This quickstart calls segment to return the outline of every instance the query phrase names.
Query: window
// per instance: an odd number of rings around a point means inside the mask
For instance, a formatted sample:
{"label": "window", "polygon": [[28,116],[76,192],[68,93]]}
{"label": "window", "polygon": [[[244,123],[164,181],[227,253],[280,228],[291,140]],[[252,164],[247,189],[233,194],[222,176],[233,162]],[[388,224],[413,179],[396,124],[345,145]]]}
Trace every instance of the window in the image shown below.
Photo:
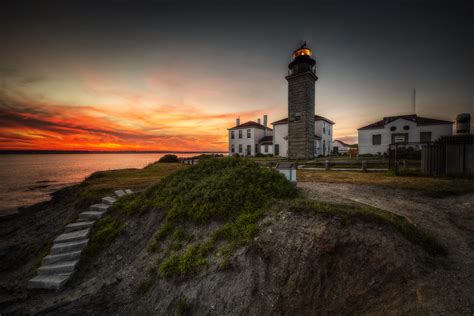
{"label": "window", "polygon": [[235,139],[235,135],[234,131],[231,131],[231,139]]}
{"label": "window", "polygon": [[328,135],[331,135],[331,125],[328,125]]}
{"label": "window", "polygon": [[381,143],[381,134],[376,134],[378,135],[373,135],[372,138],[372,144],[375,145],[380,145]]}
{"label": "window", "polygon": [[265,145],[264,150],[266,154],[268,151],[268,145]]}
{"label": "window", "polygon": [[250,155],[251,155],[251,145],[247,145],[247,153],[245,154]]}
{"label": "window", "polygon": [[431,137],[432,133],[430,132],[420,132],[420,142],[431,142]]}
{"label": "window", "polygon": [[298,111],[296,114],[295,112],[295,121],[300,121],[301,117],[301,115]]}
{"label": "window", "polygon": [[232,143],[231,148],[231,153],[234,153],[235,151],[235,147]]}
{"label": "window", "polygon": [[323,155],[325,155],[326,151],[326,144],[324,139],[323,141]]}
{"label": "window", "polygon": [[243,138],[242,137],[242,130],[239,130],[239,139]]}
{"label": "window", "polygon": [[392,134],[392,144],[399,143],[407,143],[408,141],[408,134],[406,133],[404,134]]}
{"label": "window", "polygon": [[410,128],[410,126],[406,125],[402,128],[405,130],[409,130]]}
{"label": "window", "polygon": [[239,144],[239,153],[242,153],[242,144]]}
{"label": "window", "polygon": [[324,121],[323,124],[323,134],[325,134],[325,130],[326,130]]}
{"label": "window", "polygon": [[390,128],[391,131],[396,131],[397,127],[396,129],[396,126],[393,126],[391,127]]}
{"label": "window", "polygon": [[251,138],[251,129],[247,129],[247,138]]}

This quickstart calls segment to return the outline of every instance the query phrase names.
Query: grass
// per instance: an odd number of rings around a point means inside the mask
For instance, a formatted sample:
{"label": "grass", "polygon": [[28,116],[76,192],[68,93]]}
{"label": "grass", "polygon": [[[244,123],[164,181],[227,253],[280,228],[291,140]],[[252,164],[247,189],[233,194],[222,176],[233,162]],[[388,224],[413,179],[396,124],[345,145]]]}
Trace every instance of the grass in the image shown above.
{"label": "grass", "polygon": [[106,216],[100,220],[96,223],[90,237],[89,238],[89,242],[87,246],[81,254],[81,263],[80,268],[82,271],[86,271],[90,269],[93,265],[95,256],[99,253],[108,248],[113,241],[122,233],[123,233],[126,227],[123,218],[115,216]]}
{"label": "grass", "polygon": [[[293,211],[310,210],[314,212],[342,216],[341,225],[345,227],[352,225],[354,221],[359,220],[381,223],[392,227],[407,239],[432,254],[445,254],[445,250],[435,239],[402,217],[385,211],[366,207],[327,204],[304,200],[295,186],[274,170],[262,168],[252,159],[220,158],[205,160],[189,168],[178,164],[153,164],[141,170],[130,169],[95,173],[83,183],[81,203],[90,202],[117,188],[147,188],[142,192],[120,198],[109,211],[107,215],[95,225],[89,246],[84,250],[85,266],[90,266],[95,255],[107,247],[125,230],[127,217],[148,212],[163,211],[167,216],[148,244],[147,249],[150,254],[158,257],[150,273],[143,278],[136,290],[140,294],[147,292],[158,275],[167,278],[192,276],[215,259],[221,269],[228,267],[232,255],[237,248],[249,243],[259,232],[259,221],[266,210],[273,204],[287,206]],[[299,180],[344,183],[364,183],[409,188],[427,186],[434,192],[433,187],[453,188],[456,180],[412,176],[396,177],[386,173],[334,172],[298,171]],[[211,224],[218,227],[211,232],[195,236],[188,230],[193,227],[206,227]]]}
{"label": "grass", "polygon": [[[276,200],[294,198],[299,195],[297,188],[275,170],[263,169],[254,162],[248,160],[232,158],[207,159],[192,167],[178,171],[165,178],[161,182],[135,197],[121,200],[117,205],[128,214],[158,210],[166,210],[165,224],[155,233],[154,238],[148,245],[149,253],[157,252],[158,241],[167,243],[168,247],[160,262],[160,274],[166,278],[192,275],[208,264],[208,260],[215,250],[217,243],[226,243],[228,248],[224,255],[229,256],[234,249],[251,241],[258,231],[257,222],[261,216],[263,210]],[[217,222],[219,227],[207,238],[202,238],[203,242],[193,242],[194,236],[185,229],[188,225],[204,225]]]}
{"label": "grass", "polygon": [[190,310],[191,306],[190,306],[185,297],[181,297],[181,298],[177,300],[176,304],[175,313],[176,316],[183,316],[187,314]]}
{"label": "grass", "polygon": [[338,183],[363,184],[375,185],[416,191],[427,196],[440,198],[452,195],[457,195],[470,192],[474,192],[474,179],[469,179],[438,177],[422,176],[417,173],[401,171],[400,175],[396,176],[391,172],[367,172],[367,173],[347,171],[325,171],[303,170],[298,170],[297,177],[299,181]]}
{"label": "grass", "polygon": [[300,199],[289,202],[285,205],[289,211],[297,212],[304,211],[308,211],[342,217],[341,222],[341,226],[348,226],[352,224],[357,220],[362,220],[366,222],[388,225],[393,228],[407,240],[423,249],[428,253],[432,255],[446,255],[447,251],[432,235],[408,221],[405,217],[380,209],[360,204],[353,205],[326,203],[304,199]]}
{"label": "grass", "polygon": [[95,172],[83,181],[79,186],[80,190],[79,197],[76,203],[76,208],[84,208],[99,201],[103,197],[120,188],[128,188],[137,191],[143,190],[152,185],[157,183],[164,177],[179,169],[186,168],[184,165],[177,163],[154,163],[142,169],[125,169]]}
{"label": "grass", "polygon": [[[157,183],[162,178],[177,170],[186,168],[180,164],[169,163],[165,164],[154,163],[142,169],[129,169],[105,171],[96,172],[86,179],[80,186],[80,197],[75,207],[85,208],[98,201],[102,197],[120,188],[130,188],[135,191],[143,189]],[[90,236],[88,245],[81,254],[81,260],[80,271],[87,271],[92,268],[97,254],[108,248],[113,241],[126,230],[126,220],[133,212],[128,211],[136,201],[139,194],[134,194],[119,199],[109,210],[107,214],[95,224]],[[150,243],[148,247],[149,251],[155,251],[157,246]]]}

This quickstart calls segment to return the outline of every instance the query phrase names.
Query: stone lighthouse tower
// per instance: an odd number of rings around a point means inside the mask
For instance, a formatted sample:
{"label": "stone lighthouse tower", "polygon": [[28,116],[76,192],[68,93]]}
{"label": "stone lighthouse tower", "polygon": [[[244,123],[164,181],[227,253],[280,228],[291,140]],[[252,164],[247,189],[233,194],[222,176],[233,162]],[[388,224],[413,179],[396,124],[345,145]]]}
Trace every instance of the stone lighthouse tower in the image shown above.
{"label": "stone lighthouse tower", "polygon": [[288,76],[286,77],[288,84],[288,159],[310,159],[314,158],[315,152],[315,83],[317,79],[316,72],[316,63],[312,56],[311,50],[307,46],[306,42],[292,54],[293,60],[289,65]]}

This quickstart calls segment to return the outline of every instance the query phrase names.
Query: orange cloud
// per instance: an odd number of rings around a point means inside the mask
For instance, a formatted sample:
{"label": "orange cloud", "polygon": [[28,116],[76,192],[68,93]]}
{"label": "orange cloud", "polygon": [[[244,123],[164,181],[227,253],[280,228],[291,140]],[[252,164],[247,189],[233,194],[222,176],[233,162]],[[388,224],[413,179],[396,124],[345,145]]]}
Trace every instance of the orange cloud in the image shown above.
{"label": "orange cloud", "polygon": [[262,111],[252,111],[241,113],[230,113],[210,114],[199,111],[192,107],[182,107],[176,108],[172,111],[163,111],[161,107],[153,108],[138,108],[133,111],[123,111],[95,106],[76,106],[51,104],[27,101],[22,101],[0,94],[0,149],[61,150],[151,150],[178,151],[225,151],[227,147],[227,130],[237,116],[257,117]]}

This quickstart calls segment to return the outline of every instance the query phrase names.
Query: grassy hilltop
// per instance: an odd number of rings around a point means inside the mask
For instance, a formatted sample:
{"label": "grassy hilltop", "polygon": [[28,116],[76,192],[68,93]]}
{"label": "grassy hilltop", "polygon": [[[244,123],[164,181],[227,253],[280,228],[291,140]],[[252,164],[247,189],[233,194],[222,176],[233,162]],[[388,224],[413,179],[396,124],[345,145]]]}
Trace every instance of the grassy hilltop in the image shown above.
{"label": "grassy hilltop", "polygon": [[[109,214],[97,224],[92,235],[91,243],[84,253],[84,262],[83,269],[87,269],[87,263],[92,263],[96,255],[110,244],[120,234],[125,230],[128,218],[154,212],[164,213],[164,219],[147,245],[147,250],[154,261],[148,266],[137,291],[144,294],[159,277],[165,278],[190,276],[214,262],[221,267],[225,267],[234,251],[252,241],[261,228],[259,220],[273,208],[278,207],[295,212],[318,213],[341,218],[345,226],[359,220],[391,226],[406,239],[433,254],[444,254],[445,250],[434,238],[402,217],[385,211],[363,205],[351,206],[310,201],[291,183],[275,170],[262,168],[253,161],[233,158],[225,159],[207,159],[192,167],[180,167],[172,165],[165,167],[158,163],[145,168],[139,175],[154,174],[153,181],[157,178],[156,173],[167,174],[161,181],[150,186],[145,190],[131,196],[121,198],[113,207]],[[86,182],[101,178],[103,183],[115,183],[121,177],[111,172],[111,182],[107,182],[106,172],[103,177],[91,176]],[[168,174],[173,169],[177,171]]]}
{"label": "grassy hilltop", "polygon": [[[329,184],[379,187],[384,192],[398,185],[388,181],[395,178],[387,174],[298,171],[300,183],[297,187],[274,169],[262,168],[253,159],[231,158],[204,159],[194,167],[177,163],[154,163],[143,169],[129,169],[96,172],[79,185],[64,189],[56,194],[53,200],[33,207],[27,225],[21,221],[11,223],[4,249],[15,250],[6,259],[3,268],[6,275],[0,286],[15,294],[2,312],[41,313],[66,313],[99,310],[105,313],[140,314],[207,313],[211,310],[218,314],[239,313],[262,314],[309,314],[316,310],[326,313],[381,313],[389,311],[403,313],[421,312],[421,303],[415,294],[420,290],[420,284],[430,284],[434,277],[440,263],[447,264],[452,249],[433,232],[434,225],[427,230],[401,212],[391,212],[359,202],[343,200],[326,200],[305,190],[308,185],[323,188]],[[73,221],[79,212],[119,188],[132,188],[136,193],[120,198],[93,228],[88,246],[82,253],[78,272],[61,293],[26,291],[22,286],[34,272],[46,249],[67,223]],[[413,191],[411,186],[426,183],[424,177],[403,177],[398,193]],[[429,295],[422,301],[427,311],[433,311],[431,305],[446,304]],[[463,225],[463,221],[452,214],[452,223]],[[455,187],[456,180],[440,179]],[[367,300],[380,303],[366,305]]]}

